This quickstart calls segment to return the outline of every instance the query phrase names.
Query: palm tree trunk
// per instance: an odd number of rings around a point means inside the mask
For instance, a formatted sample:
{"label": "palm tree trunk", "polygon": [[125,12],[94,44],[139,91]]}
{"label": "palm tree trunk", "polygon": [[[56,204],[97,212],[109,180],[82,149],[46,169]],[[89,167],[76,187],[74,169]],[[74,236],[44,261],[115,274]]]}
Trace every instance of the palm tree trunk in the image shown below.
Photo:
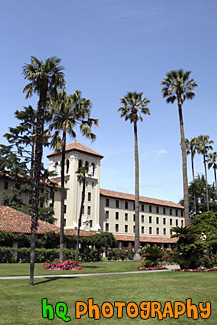
{"label": "palm tree trunk", "polygon": [[61,146],[62,151],[61,162],[61,208],[60,227],[60,260],[63,261],[64,259],[64,206],[65,192],[64,185],[65,167],[65,155],[66,137],[66,133],[67,132],[63,131],[62,146]]}
{"label": "palm tree trunk", "polygon": [[212,168],[214,169],[214,175],[215,183],[216,193],[217,195],[217,183],[216,172],[216,168]]}
{"label": "palm tree trunk", "polygon": [[180,124],[180,127],[181,143],[182,157],[182,161],[183,177],[183,181],[184,201],[184,207],[185,221],[185,225],[190,225],[191,223],[189,215],[189,205],[188,188],[187,169],[187,165],[186,148],[184,132],[183,118],[182,111],[182,103],[180,98],[178,101],[179,120]]}
{"label": "palm tree trunk", "polygon": [[209,201],[208,190],[207,175],[207,170],[206,165],[205,154],[203,154],[203,159],[205,174],[206,188],[206,195],[207,207],[207,211],[209,211]]}
{"label": "palm tree trunk", "polygon": [[75,260],[76,262],[78,257],[79,251],[79,244],[80,234],[80,230],[82,218],[82,214],[84,206],[85,196],[85,188],[86,182],[86,178],[84,175],[83,181],[82,194],[82,198],[81,202],[79,218],[78,223],[77,239],[76,248]]}
{"label": "palm tree trunk", "polygon": [[[193,158],[194,160],[192,149],[191,151],[191,158],[192,172],[193,182],[195,181],[194,172],[194,165]],[[194,200],[195,212],[195,216],[197,213],[197,202],[196,191],[194,187]]]}
{"label": "palm tree trunk", "polygon": [[134,137],[135,157],[135,245],[134,250],[135,248],[134,255],[134,261],[137,261],[140,256],[138,256],[139,252],[140,245],[139,238],[139,166],[138,147],[137,128],[137,122],[138,121],[134,120]]}
{"label": "palm tree trunk", "polygon": [[32,208],[31,225],[30,248],[31,246],[30,253],[30,279],[29,284],[32,285],[34,284],[34,274],[35,252],[35,247],[36,235],[38,224],[38,219],[39,197],[39,189],[40,181],[41,165],[43,150],[43,145],[44,123],[45,115],[46,97],[47,91],[43,90],[40,94],[40,96],[37,113],[36,141],[35,148],[35,154],[33,174],[33,179],[32,184],[33,188],[32,193]]}

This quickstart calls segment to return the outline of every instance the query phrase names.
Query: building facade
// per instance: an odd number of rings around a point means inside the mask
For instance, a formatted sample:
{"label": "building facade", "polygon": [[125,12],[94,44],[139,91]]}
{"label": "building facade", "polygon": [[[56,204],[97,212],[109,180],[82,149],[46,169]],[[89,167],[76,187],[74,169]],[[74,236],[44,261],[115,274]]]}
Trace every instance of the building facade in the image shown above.
{"label": "building facade", "polygon": [[[126,247],[132,245],[134,241],[135,225],[135,199],[134,195],[112,191],[110,190],[100,189],[100,164],[103,156],[77,142],[74,142],[66,146],[65,185],[66,189],[65,204],[65,229],[77,229],[81,202],[82,186],[78,181],[76,172],[80,166],[85,165],[89,166],[89,171],[86,180],[85,202],[84,207],[81,230],[88,231],[99,232],[104,231],[113,233],[120,245]],[[184,226],[183,207],[173,202],[144,197],[140,197],[140,241],[142,245],[149,244],[160,244],[165,246],[169,246],[176,241],[170,238],[172,231],[172,227],[179,226]],[[57,175],[52,179],[60,184],[61,167],[61,153],[53,152],[47,156],[49,159],[49,170],[54,172]],[[60,224],[60,194],[55,192],[54,208],[58,227]]]}

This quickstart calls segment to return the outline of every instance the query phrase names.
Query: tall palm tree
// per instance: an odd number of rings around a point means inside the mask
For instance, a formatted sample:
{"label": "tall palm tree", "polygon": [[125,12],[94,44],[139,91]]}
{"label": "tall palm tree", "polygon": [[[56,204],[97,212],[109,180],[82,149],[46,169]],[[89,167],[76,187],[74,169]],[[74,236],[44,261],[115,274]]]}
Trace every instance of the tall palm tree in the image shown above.
{"label": "tall palm tree", "polygon": [[76,247],[75,261],[77,261],[78,256],[79,252],[79,244],[80,234],[80,230],[82,219],[82,215],[84,207],[85,196],[86,182],[86,176],[88,173],[88,165],[84,165],[84,166],[79,167],[77,171],[75,172],[78,174],[77,177],[78,181],[82,184],[82,195],[80,209],[79,217],[78,222],[77,238]]}
{"label": "tall palm tree", "polygon": [[64,204],[65,190],[64,186],[65,168],[65,157],[66,137],[68,133],[73,138],[77,137],[74,129],[76,125],[80,125],[80,130],[83,135],[92,140],[95,140],[96,136],[92,133],[91,129],[92,125],[98,125],[98,119],[94,119],[90,118],[91,108],[92,105],[90,100],[86,100],[85,98],[81,98],[81,92],[77,90],[73,95],[67,95],[65,91],[61,91],[58,95],[57,100],[53,102],[52,109],[53,114],[53,118],[50,126],[50,130],[55,130],[51,143],[51,147],[55,148],[57,151],[61,151],[61,207],[60,230],[60,260],[64,259],[63,253],[64,243]]}
{"label": "tall palm tree", "polygon": [[31,230],[31,242],[30,265],[30,280],[29,284],[33,286],[34,280],[34,272],[35,250],[35,242],[38,223],[39,188],[40,179],[41,163],[43,151],[44,122],[45,118],[45,113],[47,106],[47,99],[56,97],[58,89],[64,88],[65,82],[64,75],[62,71],[64,69],[59,64],[61,60],[55,57],[48,58],[44,62],[32,56],[30,64],[24,64],[23,71],[24,78],[30,82],[24,87],[23,92],[26,93],[25,99],[30,98],[33,94],[37,94],[39,97],[37,112],[36,138],[35,145],[35,151],[33,169],[33,178],[32,185],[33,183],[32,196],[32,207]]}
{"label": "tall palm tree", "polygon": [[[193,182],[195,181],[194,172],[194,157],[196,153],[197,138],[194,137],[189,140],[187,138],[185,139],[186,145],[186,149],[187,155],[190,154],[191,156],[191,160],[192,174]],[[195,211],[197,210],[197,200],[196,193],[194,193],[194,197]]]}
{"label": "tall palm tree", "polygon": [[197,146],[196,148],[198,153],[201,154],[202,154],[203,158],[204,169],[205,173],[206,187],[206,195],[207,207],[207,211],[209,211],[209,202],[208,189],[207,172],[206,161],[208,154],[209,150],[213,150],[212,145],[214,142],[211,140],[208,139],[211,138],[207,135],[202,135],[198,136]]}
{"label": "tall palm tree", "polygon": [[216,194],[217,192],[217,179],[216,175],[217,163],[217,152],[212,152],[214,153],[209,153],[208,160],[208,168],[209,170],[212,166],[214,172],[214,176],[215,184]]}
{"label": "tall palm tree", "polygon": [[163,87],[161,90],[163,96],[166,100],[167,103],[174,103],[177,99],[180,127],[181,142],[182,158],[183,180],[184,202],[185,222],[188,226],[190,223],[189,211],[188,192],[187,164],[186,150],[184,130],[184,126],[182,110],[182,106],[186,98],[187,99],[191,99],[195,96],[194,91],[193,93],[194,88],[198,86],[194,79],[189,79],[191,71],[184,72],[181,68],[180,70],[173,70],[169,72],[161,83]]}
{"label": "tall palm tree", "polygon": [[121,111],[121,117],[125,117],[126,122],[128,119],[134,126],[134,136],[135,158],[135,250],[134,261],[140,260],[139,249],[140,246],[139,241],[139,164],[138,145],[137,124],[138,120],[144,121],[143,120],[142,114],[146,114],[150,115],[149,108],[148,110],[147,104],[151,101],[145,97],[142,99],[143,93],[131,92],[127,92],[127,94],[122,98],[120,100],[123,106],[118,109],[118,111]]}

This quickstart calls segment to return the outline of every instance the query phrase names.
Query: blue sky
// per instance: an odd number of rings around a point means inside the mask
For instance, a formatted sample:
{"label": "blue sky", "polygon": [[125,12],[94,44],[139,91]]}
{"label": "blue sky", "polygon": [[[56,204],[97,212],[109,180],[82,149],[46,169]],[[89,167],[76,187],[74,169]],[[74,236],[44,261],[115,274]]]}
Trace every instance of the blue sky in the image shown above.
{"label": "blue sky", "polygon": [[[35,108],[37,101],[37,96],[27,101],[22,91],[26,83],[22,75],[22,66],[30,61],[31,55],[43,60],[51,56],[56,56],[62,59],[61,63],[65,68],[67,93],[72,93],[77,89],[82,91],[83,96],[90,99],[93,103],[92,116],[100,119],[100,127],[95,130],[97,139],[93,144],[78,134],[76,140],[104,155],[101,166],[101,187],[113,190],[134,193],[134,156],[133,125],[121,119],[117,109],[121,106],[119,100],[129,91],[143,92],[144,96],[151,100],[149,107],[151,115],[144,117],[144,121],[138,125],[140,164],[140,195],[178,202],[182,197],[182,176],[180,138],[177,104],[166,104],[160,92],[160,83],[166,73],[173,69],[192,70],[191,76],[196,79],[199,86],[195,91],[196,95],[192,101],[184,103],[183,109],[186,138],[190,138],[202,134],[208,134],[215,142],[213,150],[217,151],[216,123],[217,119],[217,44],[216,40],[217,20],[217,2],[213,0],[206,1],[198,0],[187,1],[157,0],[153,1],[139,0],[102,0],[80,1],[68,0],[60,1],[54,0],[20,1],[10,0],[1,3],[0,23],[1,39],[1,73],[0,84],[1,94],[0,98],[1,120],[0,136],[2,143],[6,143],[3,137],[9,126],[16,126],[14,111],[30,104]],[[202,157],[195,157],[196,173],[203,173]],[[209,182],[213,182],[213,172],[209,170]],[[190,160],[188,180],[191,181]],[[44,156],[50,152],[46,148]],[[48,160],[44,158],[45,163],[48,167]],[[73,140],[68,138],[67,144]]]}

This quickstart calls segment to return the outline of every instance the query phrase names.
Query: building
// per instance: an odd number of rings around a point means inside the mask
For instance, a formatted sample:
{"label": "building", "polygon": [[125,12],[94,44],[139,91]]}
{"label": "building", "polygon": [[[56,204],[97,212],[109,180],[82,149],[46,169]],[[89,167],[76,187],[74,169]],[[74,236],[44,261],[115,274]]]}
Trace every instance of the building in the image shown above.
{"label": "building", "polygon": [[[135,199],[134,195],[112,191],[110,190],[100,189],[100,166],[103,156],[77,142],[74,142],[66,146],[65,185],[67,189],[65,200],[65,229],[72,229],[76,230],[78,226],[78,219],[81,201],[82,185],[78,182],[76,172],[79,166],[85,165],[89,166],[89,172],[86,179],[86,191],[84,208],[82,220],[82,231],[88,231],[99,232],[103,231],[112,232],[118,241],[120,246],[128,247],[132,245],[134,241],[135,223],[135,208],[134,203]],[[183,207],[173,202],[144,197],[140,197],[140,239],[141,245],[150,244],[160,244],[163,246],[169,246],[177,240],[170,237],[172,233],[171,228],[175,226],[184,226]],[[53,152],[47,156],[49,159],[49,170],[57,173],[53,180],[60,184],[60,180],[61,170],[60,166],[61,162],[61,153]],[[60,224],[60,194],[55,192],[54,208],[58,227]]]}

